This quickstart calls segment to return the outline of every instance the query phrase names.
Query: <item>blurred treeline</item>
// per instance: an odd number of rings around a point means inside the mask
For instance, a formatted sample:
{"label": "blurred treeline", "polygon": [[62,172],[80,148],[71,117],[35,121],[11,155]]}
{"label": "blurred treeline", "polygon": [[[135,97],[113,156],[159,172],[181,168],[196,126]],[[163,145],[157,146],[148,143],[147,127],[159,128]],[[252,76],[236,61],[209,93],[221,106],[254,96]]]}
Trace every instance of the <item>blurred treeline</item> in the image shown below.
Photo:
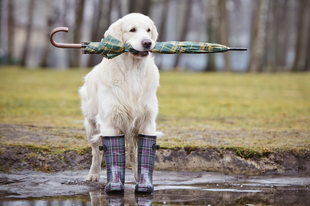
{"label": "blurred treeline", "polygon": [[230,52],[223,54],[208,54],[156,55],[157,65],[164,70],[232,71],[251,72],[279,72],[310,71],[310,0],[174,0],[0,0],[0,64],[5,65],[18,65],[28,68],[68,68],[91,67],[99,63],[103,57],[99,55],[82,55],[79,50],[54,48],[49,41],[49,34],[52,29],[59,26],[65,26],[71,28],[68,33],[61,32],[55,35],[55,40],[59,42],[78,43],[82,41],[99,41],[109,25],[126,14],[133,12],[139,12],[151,17],[154,21],[159,33],[159,41],[198,41],[218,43],[233,47],[248,47],[248,52]]}

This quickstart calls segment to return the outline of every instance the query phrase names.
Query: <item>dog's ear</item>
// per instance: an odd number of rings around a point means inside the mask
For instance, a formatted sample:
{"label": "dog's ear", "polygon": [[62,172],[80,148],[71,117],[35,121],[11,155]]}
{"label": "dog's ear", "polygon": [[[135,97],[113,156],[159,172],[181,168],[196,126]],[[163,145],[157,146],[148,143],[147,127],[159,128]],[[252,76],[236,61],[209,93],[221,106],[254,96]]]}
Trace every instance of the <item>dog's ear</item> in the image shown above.
{"label": "dog's ear", "polygon": [[107,31],[105,32],[104,37],[108,37],[106,36],[110,35],[117,39],[121,41],[123,41],[122,36],[122,19],[118,19],[117,21],[110,25]]}
{"label": "dog's ear", "polygon": [[152,22],[151,34],[152,38],[151,36],[152,40],[154,40],[156,43],[158,36],[158,32],[155,25],[153,21]]}

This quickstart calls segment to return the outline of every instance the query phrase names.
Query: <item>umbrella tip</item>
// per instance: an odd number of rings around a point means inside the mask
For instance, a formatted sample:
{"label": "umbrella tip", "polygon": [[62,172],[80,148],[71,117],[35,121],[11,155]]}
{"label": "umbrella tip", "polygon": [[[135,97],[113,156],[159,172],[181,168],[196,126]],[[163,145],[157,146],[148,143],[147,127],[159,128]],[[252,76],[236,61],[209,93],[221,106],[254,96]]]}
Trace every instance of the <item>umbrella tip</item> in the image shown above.
{"label": "umbrella tip", "polygon": [[234,51],[247,51],[247,48],[243,48],[233,47],[229,47],[229,49],[227,50]]}

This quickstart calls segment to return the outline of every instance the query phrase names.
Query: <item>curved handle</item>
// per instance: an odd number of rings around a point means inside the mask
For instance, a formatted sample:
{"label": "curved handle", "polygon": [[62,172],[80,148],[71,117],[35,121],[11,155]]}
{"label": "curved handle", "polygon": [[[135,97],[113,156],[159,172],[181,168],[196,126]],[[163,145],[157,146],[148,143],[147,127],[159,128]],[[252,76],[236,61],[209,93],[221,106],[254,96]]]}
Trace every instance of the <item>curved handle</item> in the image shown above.
{"label": "curved handle", "polygon": [[58,27],[54,29],[53,29],[50,34],[50,40],[51,44],[55,46],[55,47],[62,48],[81,48],[83,47],[82,44],[78,44],[66,43],[59,43],[55,41],[54,42],[53,35],[56,33],[61,31],[66,32],[70,31],[68,27]]}

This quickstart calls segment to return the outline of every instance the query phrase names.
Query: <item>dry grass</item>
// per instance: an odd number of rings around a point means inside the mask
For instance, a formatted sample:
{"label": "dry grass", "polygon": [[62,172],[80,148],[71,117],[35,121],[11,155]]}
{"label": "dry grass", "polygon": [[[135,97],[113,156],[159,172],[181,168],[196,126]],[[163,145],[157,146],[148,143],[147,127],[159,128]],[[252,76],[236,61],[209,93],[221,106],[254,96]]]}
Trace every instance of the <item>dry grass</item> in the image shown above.
{"label": "dry grass", "polygon": [[[279,149],[290,149],[294,150],[310,148],[310,75],[306,73],[288,74],[235,74],[213,73],[161,73],[161,86],[158,92],[160,107],[160,113],[158,119],[158,129],[167,134],[158,141],[164,147],[175,147],[188,146],[201,147],[199,146],[230,148],[244,148],[261,151]],[[56,128],[61,131],[64,127],[83,129],[83,117],[80,111],[80,102],[77,90],[82,84],[82,77],[90,70],[72,70],[68,71],[42,70],[33,71],[16,68],[0,68],[0,123],[31,125],[42,127],[47,126]],[[79,138],[74,138],[75,144],[79,144]]]}

